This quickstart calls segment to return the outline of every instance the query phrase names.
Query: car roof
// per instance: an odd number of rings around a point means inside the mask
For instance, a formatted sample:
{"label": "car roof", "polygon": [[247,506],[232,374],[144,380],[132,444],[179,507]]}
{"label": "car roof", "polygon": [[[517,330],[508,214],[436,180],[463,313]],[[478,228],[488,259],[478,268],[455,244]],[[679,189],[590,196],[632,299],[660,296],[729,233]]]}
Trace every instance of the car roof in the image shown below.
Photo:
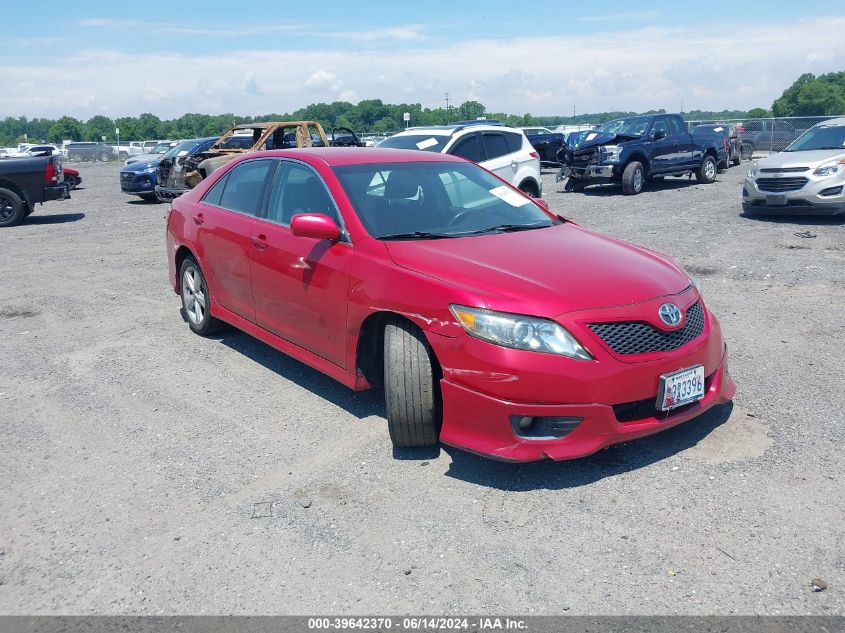
{"label": "car roof", "polygon": [[257,153],[247,153],[242,155],[242,159],[276,157],[301,159],[305,157],[320,160],[330,167],[350,165],[381,163],[449,162],[467,162],[462,159],[451,155],[413,150],[385,148],[369,148],[341,147],[315,148],[314,147],[278,150],[268,150]]}
{"label": "car roof", "polygon": [[845,125],[845,116],[836,118],[824,120],[816,124],[816,126],[826,125],[841,126]]}
{"label": "car roof", "polygon": [[470,124],[461,124],[438,126],[424,126],[412,127],[397,133],[393,136],[401,136],[431,132],[443,132],[452,135],[464,130],[470,129],[474,131],[506,131],[521,132],[521,128],[515,128],[499,124],[481,123],[474,123]]}
{"label": "car roof", "polygon": [[281,121],[259,122],[239,124],[232,128],[236,130],[241,129],[254,129],[259,128],[264,129],[279,126],[290,127],[302,125],[314,125],[318,122],[307,120],[302,120],[298,121]]}

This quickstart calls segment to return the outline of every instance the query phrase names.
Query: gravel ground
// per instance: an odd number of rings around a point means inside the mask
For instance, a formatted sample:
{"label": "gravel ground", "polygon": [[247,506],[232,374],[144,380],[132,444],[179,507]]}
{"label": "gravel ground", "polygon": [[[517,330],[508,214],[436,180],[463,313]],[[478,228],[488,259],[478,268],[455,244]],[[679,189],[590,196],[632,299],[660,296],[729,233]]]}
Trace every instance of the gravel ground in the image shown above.
{"label": "gravel ground", "polygon": [[[734,168],[709,187],[673,178],[632,198],[611,187],[564,195],[551,170],[543,175],[550,206],[583,224],[672,255],[701,280],[705,298],[722,320],[738,390],[735,402],[665,433],[567,463],[501,464],[448,448],[425,454],[392,453],[379,393],[355,393],[239,332],[206,341],[191,334],[179,315],[179,302],[168,286],[164,253],[165,205],[143,203],[118,192],[116,164],[82,164],[83,187],[68,201],[43,206],[20,227],[0,230],[0,420],[0,614],[339,613],[842,614],[845,610],[843,411],[845,407],[845,220],[765,220],[742,217],[739,195],[744,168]],[[828,590],[812,592],[813,578],[825,579]]]}

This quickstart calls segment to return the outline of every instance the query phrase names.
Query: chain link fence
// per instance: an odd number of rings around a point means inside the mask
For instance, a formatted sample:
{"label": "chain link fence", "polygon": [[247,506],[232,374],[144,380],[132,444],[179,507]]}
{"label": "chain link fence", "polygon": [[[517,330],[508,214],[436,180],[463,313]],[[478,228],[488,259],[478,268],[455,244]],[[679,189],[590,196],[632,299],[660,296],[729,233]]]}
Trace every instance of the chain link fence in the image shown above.
{"label": "chain link fence", "polygon": [[784,150],[790,144],[807,130],[820,122],[838,117],[832,116],[815,116],[813,117],[779,117],[744,119],[686,121],[690,129],[700,124],[712,124],[717,123],[735,126],[741,143],[741,154],[743,159],[749,159],[756,155],[765,155]]}

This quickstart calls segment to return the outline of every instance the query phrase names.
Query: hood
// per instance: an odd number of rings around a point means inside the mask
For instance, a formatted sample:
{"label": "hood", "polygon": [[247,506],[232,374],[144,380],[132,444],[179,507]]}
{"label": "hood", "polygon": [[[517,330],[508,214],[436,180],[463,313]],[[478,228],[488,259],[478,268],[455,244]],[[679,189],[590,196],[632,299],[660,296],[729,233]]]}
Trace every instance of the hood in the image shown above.
{"label": "hood", "polygon": [[577,144],[577,149],[582,150],[597,146],[620,143],[626,141],[634,140],[640,138],[639,136],[619,134],[597,131],[590,131],[583,135]]}
{"label": "hood", "polygon": [[126,165],[132,165],[141,162],[160,161],[164,154],[143,154],[129,157],[125,162]]}
{"label": "hood", "polygon": [[845,159],[845,149],[834,149],[832,150],[814,150],[787,152],[783,151],[764,158],[757,161],[757,168],[774,169],[792,167],[815,167],[839,159]]}
{"label": "hood", "polygon": [[157,168],[162,159],[162,155],[148,155],[147,159],[131,163],[122,168],[121,171],[126,172],[142,172],[152,168]]}
{"label": "hood", "polygon": [[690,285],[689,277],[681,268],[669,260],[650,251],[589,231],[570,222],[548,228],[519,232],[450,239],[384,242],[393,261],[398,265],[441,280],[476,296],[477,301],[494,310],[552,317],[574,310],[639,304],[657,297],[679,293]]}

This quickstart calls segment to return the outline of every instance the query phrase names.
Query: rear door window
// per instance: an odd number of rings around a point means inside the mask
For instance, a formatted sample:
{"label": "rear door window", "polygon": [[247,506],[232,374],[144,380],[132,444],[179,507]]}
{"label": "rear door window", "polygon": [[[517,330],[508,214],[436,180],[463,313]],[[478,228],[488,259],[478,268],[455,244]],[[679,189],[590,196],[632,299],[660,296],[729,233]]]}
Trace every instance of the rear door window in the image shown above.
{"label": "rear door window", "polygon": [[461,157],[476,163],[481,162],[483,159],[479,145],[479,134],[469,134],[458,141],[448,153],[457,156]]}
{"label": "rear door window", "polygon": [[510,153],[507,141],[502,133],[492,133],[488,132],[483,134],[483,139],[486,157],[486,160],[490,160]]}
{"label": "rear door window", "polygon": [[[251,160],[239,164],[228,173],[222,188],[217,206],[233,211],[250,215],[258,215],[260,210],[260,203],[265,181],[273,161],[269,160]],[[215,189],[222,183],[218,182],[209,192],[205,200],[210,204],[214,204],[211,200],[216,194]]]}
{"label": "rear door window", "polygon": [[505,139],[508,148],[508,152],[511,153],[518,151],[522,148],[523,144],[523,140],[524,136],[520,134],[508,132],[503,132],[502,135]]}

